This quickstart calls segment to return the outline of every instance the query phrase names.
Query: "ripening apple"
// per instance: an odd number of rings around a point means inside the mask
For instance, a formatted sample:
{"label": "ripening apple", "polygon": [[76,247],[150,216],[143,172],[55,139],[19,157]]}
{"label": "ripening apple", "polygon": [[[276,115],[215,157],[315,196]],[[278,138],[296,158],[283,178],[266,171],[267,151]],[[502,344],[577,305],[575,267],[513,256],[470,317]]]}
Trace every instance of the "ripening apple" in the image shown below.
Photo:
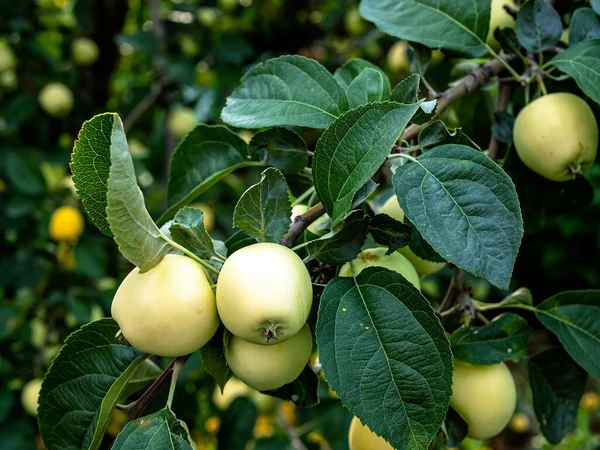
{"label": "ripening apple", "polygon": [[569,93],[555,93],[540,97],[522,109],[516,118],[513,135],[515,147],[520,158],[527,167],[542,176],[552,181],[563,182],[569,181],[586,172],[593,164],[596,156],[598,144],[598,125],[590,107],[582,98]]}
{"label": "ripening apple", "polygon": [[197,122],[197,120],[194,111],[190,108],[183,107],[176,110],[170,114],[168,122],[168,129],[176,138],[181,138],[188,134],[193,129]]}
{"label": "ripening apple", "polygon": [[468,426],[468,436],[475,439],[487,439],[501,432],[507,425],[511,419],[516,407],[516,389],[514,380],[510,371],[504,363],[485,366],[476,366],[454,360],[454,368],[452,392],[450,404],[465,421]]}
{"label": "ripening apple", "polygon": [[494,38],[494,31],[498,28],[502,29],[507,28],[515,28],[515,19],[503,8],[506,5],[514,9],[516,6],[513,0],[492,0],[491,7],[490,25],[486,42],[489,46],[496,50],[500,49],[500,43]]}
{"label": "ripening apple", "polygon": [[349,434],[348,438],[350,450],[393,450],[393,447],[381,437],[372,432],[366,425],[363,425],[357,417],[353,417],[349,429]]}
{"label": "ripening apple", "polygon": [[47,112],[50,115],[56,117],[64,117],[70,112],[73,106],[73,95],[70,89],[64,84],[56,82],[52,82],[44,86],[40,92],[39,97],[39,102],[43,110]]}
{"label": "ripening apple", "polygon": [[420,283],[418,273],[406,257],[396,252],[386,256],[387,248],[380,247],[367,249],[361,252],[352,262],[344,264],[340,269],[339,276],[344,277],[352,277],[352,272],[351,263],[356,275],[366,268],[377,266],[386,268],[395,271],[400,274],[418,289],[420,290]]}
{"label": "ripening apple", "polygon": [[194,352],[206,344],[216,332],[220,322],[217,313],[213,291],[202,266],[192,259],[182,255],[169,254],[164,257],[158,265],[143,274],[138,268],[133,269],[122,282],[113,299],[111,311],[113,317],[120,327],[123,335],[134,347],[146,353],[159,356],[174,357],[186,355]]}
{"label": "ripening apple", "polygon": [[29,415],[37,416],[39,395],[42,385],[42,379],[38,378],[34,378],[26,383],[23,387],[21,393],[21,402],[24,409]]}
{"label": "ripening apple", "polygon": [[404,221],[404,212],[400,206],[396,195],[391,195],[386,201],[381,208],[379,212],[385,214],[389,216],[397,221],[402,222]]}
{"label": "ripening apple", "polygon": [[92,40],[86,37],[81,37],[74,40],[72,44],[72,57],[73,61],[76,65],[83,66],[88,66],[94,63],[98,59],[99,55],[99,49],[97,44]]}
{"label": "ripening apple", "polygon": [[216,407],[222,410],[226,410],[233,401],[238,397],[243,396],[249,398],[261,412],[266,412],[272,409],[275,403],[274,398],[268,395],[263,394],[247,385],[242,381],[232,376],[227,382],[224,387],[223,392],[217,385],[215,388],[212,399]]}
{"label": "ripening apple", "polygon": [[269,346],[250,343],[234,335],[230,336],[225,349],[225,355],[227,363],[234,375],[253,389],[263,391],[276,389],[295,380],[301,373],[310,359],[312,348],[312,337],[309,326],[305,324],[299,332],[289,338],[284,342]]}
{"label": "ripening apple", "polygon": [[387,56],[387,62],[388,66],[391,71],[396,73],[401,72],[410,72],[410,68],[411,64],[408,54],[408,41],[397,41],[389,50]]}
{"label": "ripening apple", "polygon": [[216,300],[219,315],[224,325],[232,334],[251,343],[263,345],[281,343],[292,337],[302,329],[308,317],[312,303],[312,284],[309,273],[300,257],[290,249],[282,245],[270,243],[257,243],[238,250],[228,257],[221,269],[217,283]]}
{"label": "ripening apple", "polygon": [[0,42],[0,73],[5,71],[9,71],[15,67],[17,61],[14,53],[10,47],[6,43]]}

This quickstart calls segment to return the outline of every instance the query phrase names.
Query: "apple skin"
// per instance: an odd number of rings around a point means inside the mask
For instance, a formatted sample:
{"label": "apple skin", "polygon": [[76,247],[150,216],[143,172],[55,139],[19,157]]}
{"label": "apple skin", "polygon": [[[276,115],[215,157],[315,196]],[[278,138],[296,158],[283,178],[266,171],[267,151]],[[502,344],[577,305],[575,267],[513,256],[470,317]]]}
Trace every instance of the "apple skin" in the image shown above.
{"label": "apple skin", "polygon": [[66,205],[58,208],[54,211],[50,219],[49,226],[49,234],[52,239],[58,241],[65,241],[76,242],[82,234],[84,229],[84,219],[79,209],[72,206]]}
{"label": "apple skin", "polygon": [[250,399],[257,407],[260,412],[267,412],[273,409],[275,403],[275,399],[269,395],[263,394],[247,385],[242,381],[232,376],[226,383],[222,393],[220,387],[216,385],[213,395],[213,402],[220,410],[226,410],[237,397],[244,396]]}
{"label": "apple skin", "polygon": [[88,66],[96,62],[99,56],[99,49],[96,43],[92,40],[85,37],[81,37],[74,40],[72,44],[72,57],[73,61],[76,65],[83,66]]}
{"label": "apple skin", "polygon": [[21,402],[24,409],[29,415],[37,416],[39,395],[42,385],[42,379],[38,378],[34,378],[26,383],[23,387],[21,393]]}
{"label": "apple skin", "polygon": [[504,10],[504,5],[510,6],[511,8],[516,9],[516,6],[513,0],[492,0],[491,7],[490,25],[486,41],[487,44],[495,50],[500,49],[500,43],[494,38],[494,31],[498,28],[502,29],[507,28],[515,28],[516,24],[514,18]]}
{"label": "apple skin", "polygon": [[350,450],[394,450],[392,446],[381,437],[372,432],[367,426],[363,425],[357,417],[353,417],[349,429],[349,435],[348,437]]}
{"label": "apple skin", "polygon": [[217,283],[216,294],[217,308],[223,324],[233,335],[252,343],[262,345],[270,345],[282,343],[300,331],[306,322],[312,305],[312,284],[309,273],[300,257],[290,249],[282,245],[270,243],[258,243],[240,249],[227,258],[221,269]]}
{"label": "apple skin", "polygon": [[312,348],[312,337],[309,326],[305,324],[299,332],[284,342],[269,346],[253,344],[233,335],[230,336],[225,349],[225,356],[228,364],[234,375],[250,387],[259,391],[264,391],[276,389],[295,380],[299,376],[310,359]]}
{"label": "apple skin", "polygon": [[382,206],[379,212],[387,215],[396,220],[400,222],[404,221],[405,214],[400,206],[396,195],[392,195]]}
{"label": "apple skin", "polygon": [[50,115],[59,118],[66,116],[72,109],[74,100],[72,92],[65,84],[54,82],[44,86],[40,92],[39,97],[39,102],[43,110]]}
{"label": "apple skin", "polygon": [[217,313],[213,291],[201,265],[192,259],[182,255],[169,254],[165,256],[157,266],[141,275],[138,268],[133,269],[123,281],[115,294],[111,308],[112,316],[119,325],[124,337],[136,348],[146,353],[159,356],[174,357],[190,354],[202,347],[213,337],[220,323]]}
{"label": "apple skin", "polygon": [[598,125],[591,109],[585,101],[577,96],[569,93],[554,93],[538,98],[522,109],[516,118],[513,135],[516,151],[525,165],[538,174],[552,181],[561,182],[569,181],[586,172],[593,164],[596,156],[598,144]]}
{"label": "apple skin", "polygon": [[178,138],[182,138],[186,135],[193,129],[197,122],[197,120],[193,110],[190,108],[179,108],[170,114],[168,121],[168,129],[174,136]]}
{"label": "apple skin", "polygon": [[388,52],[387,57],[387,64],[390,70],[395,73],[406,72],[410,72],[410,68],[411,64],[408,55],[408,41],[398,41],[392,45]]}
{"label": "apple skin", "polygon": [[452,392],[450,404],[465,421],[468,426],[468,436],[475,439],[487,439],[500,433],[510,422],[516,407],[516,389],[514,380],[510,371],[504,363],[486,366],[476,366],[454,360],[454,368]]}
{"label": "apple skin", "polygon": [[[380,247],[363,250],[352,262],[357,276],[364,268],[377,266],[386,268],[395,271],[400,274],[411,283],[415,287],[420,290],[420,284],[419,277],[415,269],[407,258],[395,251],[390,255],[386,255],[387,248]],[[350,263],[345,263],[340,270],[339,276],[344,277],[352,277],[352,271]]]}

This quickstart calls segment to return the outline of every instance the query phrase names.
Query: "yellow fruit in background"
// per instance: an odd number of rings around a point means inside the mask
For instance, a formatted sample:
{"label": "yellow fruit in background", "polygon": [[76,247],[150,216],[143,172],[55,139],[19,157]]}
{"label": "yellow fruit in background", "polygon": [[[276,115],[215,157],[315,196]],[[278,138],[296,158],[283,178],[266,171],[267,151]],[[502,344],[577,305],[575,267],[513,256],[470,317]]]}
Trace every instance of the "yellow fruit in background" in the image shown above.
{"label": "yellow fruit in background", "polygon": [[215,8],[209,7],[202,7],[197,9],[197,17],[200,24],[206,27],[211,27],[217,22],[219,15],[219,10]]}
{"label": "yellow fruit in background", "polygon": [[263,391],[276,389],[295,380],[302,372],[310,358],[312,347],[312,336],[307,324],[299,332],[284,342],[273,345],[260,345],[248,342],[231,334],[226,346],[225,355],[228,364],[235,376],[254,389]]}
{"label": "yellow fruit in background", "polygon": [[402,72],[410,72],[410,68],[411,64],[408,54],[408,41],[397,41],[389,50],[387,56],[387,64],[390,70],[395,73]]}
{"label": "yellow fruit in background", "polygon": [[516,118],[513,135],[515,147],[520,158],[527,167],[549,180],[560,182],[569,181],[586,172],[593,164],[596,156],[598,144],[598,125],[590,107],[582,98],[569,93],[555,93],[538,98],[522,109]]}
{"label": "yellow fruit in background", "polygon": [[254,134],[254,133],[248,130],[240,130],[238,134],[242,140],[248,144],[250,143]]}
{"label": "yellow fruit in background", "polygon": [[223,410],[227,409],[232,402],[238,397],[243,396],[249,398],[255,405],[260,412],[267,412],[273,409],[275,399],[268,395],[263,394],[247,385],[239,379],[233,377],[228,380],[222,393],[221,389],[216,385],[213,395],[213,402],[219,409]]}
{"label": "yellow fruit in background", "polygon": [[235,8],[239,3],[238,0],[218,0],[217,5],[218,3],[219,8],[223,9],[224,10],[231,10]]}
{"label": "yellow fruit in background", "polygon": [[430,274],[435,273],[439,271],[445,267],[446,263],[429,261],[419,257],[407,246],[404,247],[399,249],[398,248],[397,252],[403,255],[409,260],[416,270],[420,277],[424,277]]}
{"label": "yellow fruit in background", "polygon": [[128,143],[129,151],[132,157],[142,159],[148,157],[150,153],[149,149],[139,140],[135,138],[130,138],[132,139],[128,139]]}
{"label": "yellow fruit in background", "polygon": [[450,404],[465,421],[468,426],[468,436],[477,439],[487,439],[501,432],[508,424],[516,407],[516,386],[508,367],[503,363],[486,366],[475,366],[454,360],[454,370],[452,392]]}
{"label": "yellow fruit in background", "polygon": [[509,428],[516,433],[523,434],[529,431],[531,423],[529,418],[527,414],[523,413],[516,413],[512,418],[509,424]]}
{"label": "yellow fruit in background", "polygon": [[175,137],[180,138],[184,137],[186,135],[193,129],[197,122],[193,109],[183,107],[176,110],[170,114],[168,121],[168,129]]}
{"label": "yellow fruit in background", "polygon": [[183,35],[180,39],[180,46],[182,51],[188,58],[192,58],[196,56],[200,53],[201,49],[200,45],[197,40],[193,37],[189,35]]}
{"label": "yellow fruit in background", "polygon": [[204,216],[204,224],[207,231],[210,232],[214,229],[215,221],[215,216],[213,208],[203,203],[195,203],[190,205],[191,208],[199,209],[203,212]]}
{"label": "yellow fruit in background", "polygon": [[61,206],[54,211],[49,222],[49,233],[51,238],[57,241],[61,241],[76,242],[82,234],[84,229],[84,219],[79,209],[72,206]]}
{"label": "yellow fruit in background", "polygon": [[88,66],[96,62],[99,56],[99,49],[97,44],[93,40],[86,37],[81,37],[73,40],[72,47],[72,57],[73,61],[76,65],[83,66]]}
{"label": "yellow fruit in background", "polygon": [[279,344],[291,338],[300,331],[306,322],[312,305],[312,284],[309,273],[300,257],[290,249],[282,245],[270,243],[257,243],[238,250],[228,257],[221,269],[216,288],[216,298],[219,315],[226,328],[237,337],[256,344]]}
{"label": "yellow fruit in background", "polygon": [[17,61],[14,53],[10,47],[6,43],[0,42],[0,72],[8,71],[14,68]]}
{"label": "yellow fruit in background", "polygon": [[253,434],[254,438],[258,439],[268,437],[273,435],[274,431],[273,421],[273,417],[269,415],[259,415],[257,419],[254,427]]}
{"label": "yellow fruit in background", "polygon": [[40,92],[39,97],[39,102],[43,110],[47,112],[50,115],[56,117],[64,117],[72,110],[74,100],[72,92],[65,84],[54,82],[44,86]]}
{"label": "yellow fruit in background", "polygon": [[216,434],[218,431],[220,427],[221,422],[219,417],[214,416],[207,418],[204,423],[204,427],[206,431],[210,434]]}
{"label": "yellow fruit in background", "polygon": [[381,214],[385,214],[396,220],[400,222],[404,222],[404,212],[400,206],[396,195],[392,195],[383,205],[379,211]]}
{"label": "yellow fruit in background", "polygon": [[[418,289],[420,290],[420,283],[418,275],[415,269],[409,261],[402,255],[395,251],[390,255],[386,255],[387,248],[380,247],[367,249],[361,252],[352,262],[356,276],[365,268],[377,266],[386,268],[395,271],[400,274]],[[344,277],[352,277],[352,271],[350,263],[345,263],[340,270],[339,276]]]}
{"label": "yellow fruit in background", "polygon": [[169,254],[165,256],[157,266],[142,274],[138,268],[133,269],[122,282],[115,295],[112,304],[112,316],[119,325],[123,335],[135,348],[152,355],[176,357],[192,353],[206,344],[216,332],[220,322],[217,313],[213,291],[201,265],[192,259],[182,255]]}
{"label": "yellow fruit in background", "polygon": [[42,379],[36,378],[27,382],[23,387],[21,393],[21,402],[24,409],[29,415],[37,416],[39,394],[42,386]]}
{"label": "yellow fruit in background", "polygon": [[581,406],[587,413],[594,412],[600,405],[600,395],[595,392],[591,391],[584,394],[581,399]]}
{"label": "yellow fruit in background", "polygon": [[393,447],[381,437],[372,432],[367,426],[363,425],[357,417],[353,417],[349,429],[349,434],[348,438],[350,450],[393,450]]}
{"label": "yellow fruit in background", "polygon": [[445,56],[443,52],[439,49],[433,49],[431,53],[431,63],[435,64],[439,63],[444,60]]}
{"label": "yellow fruit in background", "polygon": [[367,29],[367,23],[361,16],[358,8],[353,8],[346,12],[344,19],[344,24],[345,28],[349,35],[356,36],[364,34]]}
{"label": "yellow fruit in background", "polygon": [[331,218],[326,214],[324,214],[318,218],[307,227],[307,230],[313,234],[320,237],[324,235],[330,231],[331,223]]}
{"label": "yellow fruit in background", "polygon": [[5,90],[9,91],[13,90],[18,86],[18,82],[17,75],[15,70],[10,69],[3,72],[0,71],[0,84]]}
{"label": "yellow fruit in background", "polygon": [[123,411],[118,409],[114,409],[106,431],[107,434],[112,437],[116,437],[122,430],[126,424],[128,420],[128,415]]}
{"label": "yellow fruit in background", "polygon": [[498,28],[502,29],[507,28],[515,28],[515,19],[504,9],[504,5],[510,6],[513,10],[516,6],[513,0],[492,0],[491,7],[490,25],[486,42],[489,46],[496,50],[500,48],[500,43],[494,38],[494,31]]}
{"label": "yellow fruit in background", "polygon": [[198,85],[206,87],[210,87],[215,83],[216,79],[216,75],[214,71],[210,69],[210,66],[206,62],[202,61],[196,65],[195,72],[195,80]]}

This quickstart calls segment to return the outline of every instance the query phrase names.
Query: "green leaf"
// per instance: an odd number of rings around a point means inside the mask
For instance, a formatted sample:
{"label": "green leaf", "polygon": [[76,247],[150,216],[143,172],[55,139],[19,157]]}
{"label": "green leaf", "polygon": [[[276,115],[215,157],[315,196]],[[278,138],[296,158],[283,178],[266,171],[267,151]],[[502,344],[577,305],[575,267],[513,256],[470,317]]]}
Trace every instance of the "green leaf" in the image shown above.
{"label": "green leaf", "polygon": [[600,0],[591,0],[591,5],[595,12],[600,15]]}
{"label": "green leaf", "polygon": [[315,155],[313,159],[313,177],[316,191],[327,212],[332,219],[334,225],[342,219],[350,209],[354,195],[368,181],[384,162],[392,147],[419,106],[418,104],[408,105],[392,102],[384,102],[364,105],[349,111],[336,120],[322,135],[317,143]]}
{"label": "green leaf", "polygon": [[16,151],[9,151],[6,156],[4,172],[8,182],[18,191],[26,195],[36,196],[44,194],[46,190],[46,183],[40,168],[40,159],[35,153],[25,150],[18,150]]}
{"label": "green leaf", "polygon": [[377,71],[381,74],[383,81],[383,87],[382,100],[387,100],[390,96],[391,86],[388,78],[384,71],[374,64],[368,61],[358,58],[353,58],[348,61],[342,66],[335,71],[334,75],[342,87],[347,90],[350,84],[367,68],[373,69]]}
{"label": "green leaf", "polygon": [[302,408],[311,408],[319,403],[318,391],[319,383],[319,378],[308,365],[307,365],[298,378],[291,383],[285,385],[275,390],[265,391],[266,394],[285,400],[291,401],[298,406]]}
{"label": "green leaf", "polygon": [[449,144],[441,146],[423,154],[416,161],[398,168],[393,177],[393,182],[399,202],[405,214],[435,251],[444,259],[478,276],[484,277],[493,284],[504,289],[508,288],[513,268],[523,233],[523,226],[519,204],[514,185],[506,173],[495,163],[484,154],[466,146]]}
{"label": "green leaf", "polygon": [[318,348],[326,379],[348,409],[373,431],[387,440],[395,449],[426,449],[444,420],[451,392],[452,357],[445,332],[429,303],[410,283],[397,273],[380,267],[372,267],[362,271],[356,278],[335,278],[326,286],[320,301],[316,332]]}
{"label": "green leaf", "polygon": [[[419,231],[414,227],[413,227],[411,231],[411,239],[409,243],[410,248],[416,256],[427,261],[438,262],[446,262],[446,260],[439,255],[423,237]],[[409,223],[409,221],[405,218],[405,222]]]}
{"label": "green leaf", "polygon": [[410,104],[416,102],[418,99],[419,88],[420,80],[420,76],[417,74],[410,74],[396,85],[390,96],[390,100],[400,103]]}
{"label": "green leaf", "polygon": [[573,78],[584,93],[596,102],[600,103],[600,39],[593,39],[580,42],[570,47],[553,58],[550,63],[560,70]]}
{"label": "green leaf", "polygon": [[93,438],[106,424],[106,414],[112,411],[111,403],[116,401],[126,379],[126,373],[130,376],[144,358],[142,353],[114,338],[120,327],[111,319],[102,319],[85,326],[68,337],[65,344],[47,372],[40,392],[38,417],[41,433],[48,450],[81,449],[98,448],[91,447]]}
{"label": "green leaf", "polygon": [[523,287],[516,290],[509,295],[504,298],[500,303],[494,305],[505,307],[509,307],[515,305],[533,305],[533,300],[531,292],[528,288]]}
{"label": "green leaf", "polygon": [[585,390],[587,378],[587,373],[575,363],[563,349],[556,348],[541,352],[529,360],[529,376],[533,399],[533,406],[542,431],[547,440],[552,444],[558,444],[576,425],[577,412],[580,400]]}
{"label": "green leaf", "polygon": [[410,241],[412,228],[411,227],[396,220],[385,214],[377,214],[372,219],[369,230],[376,242],[389,247],[387,254],[391,254],[396,250],[406,246]]}
{"label": "green leaf", "polygon": [[462,132],[460,128],[455,128],[451,132],[441,120],[437,120],[432,123],[421,130],[418,137],[418,141],[420,146],[423,150],[437,146],[447,144],[462,144],[478,149],[478,147],[466,134]]}
{"label": "green leaf", "polygon": [[585,40],[600,38],[600,16],[595,11],[590,8],[583,7],[576,9],[570,22],[569,27],[569,37],[568,41],[571,46]]}
{"label": "green leaf", "polygon": [[528,50],[537,53],[553,48],[559,42],[562,32],[562,25],[560,17],[556,11],[550,4],[543,0],[530,0],[522,6],[517,13],[516,22],[516,34],[520,44]]}
{"label": "green leaf", "polygon": [[447,447],[451,448],[454,447],[460,447],[462,441],[467,437],[468,431],[468,426],[462,418],[453,408],[449,408],[446,415],[445,424],[448,435]]}
{"label": "green leaf", "polygon": [[119,121],[117,113],[104,113],[96,116],[84,123],[73,148],[70,166],[73,176],[73,181],[78,194],[87,213],[101,232],[108,236],[113,236],[108,222],[106,214],[108,183],[111,161],[111,146],[116,123]]}
{"label": "green leaf", "polygon": [[173,218],[179,209],[196,199],[200,194],[206,191],[227,175],[237,169],[250,166],[264,166],[263,162],[251,159],[248,146],[239,136],[223,126],[214,126],[199,124],[179,144],[172,156],[168,187],[169,208],[158,221],[160,225]]}
{"label": "green leaf", "polygon": [[415,114],[411,119],[411,123],[420,124],[424,124],[430,121],[436,112],[437,106],[437,100],[433,100],[429,101],[421,101],[419,108]]}
{"label": "green leaf", "polygon": [[244,247],[257,243],[257,240],[246,233],[242,231],[238,231],[231,236],[225,243],[227,250],[228,255],[230,255],[236,251]]}
{"label": "green leaf", "polygon": [[299,172],[305,168],[308,162],[308,157],[307,146],[304,140],[296,133],[290,130],[283,128],[272,128],[254,135],[250,144],[250,151],[259,155],[261,160],[267,165],[273,166],[279,169],[285,174],[294,174]]}
{"label": "green leaf", "polygon": [[303,126],[313,128],[327,128],[331,122],[348,109],[348,102],[345,91],[335,78],[318,61],[295,55],[271,59],[257,65],[247,72],[241,80],[241,85],[232,92],[220,117],[224,122],[230,125],[243,128],[257,128],[273,126]]}
{"label": "green leaf", "polygon": [[128,148],[121,119],[117,115],[114,120],[110,143],[110,156],[111,164],[108,178],[106,199],[107,203],[106,216],[114,239],[124,257],[139,268],[142,273],[147,271],[156,266],[171,248],[166,241],[146,209],[143,195],[137,184],[133,162]]}
{"label": "green leaf", "polygon": [[441,48],[456,51],[474,57],[479,57],[488,52],[485,45],[490,19],[490,0],[458,0],[441,2],[436,0],[362,0],[360,4],[360,11],[362,16],[376,25],[381,31],[398,38],[419,43],[431,48]]}
{"label": "green leaf", "polygon": [[222,325],[219,329],[207,344],[200,349],[202,357],[203,368],[213,377],[222,391],[224,389],[225,385],[232,375],[232,373],[228,366],[225,358],[223,342],[223,334],[225,329]]}
{"label": "green leaf", "polygon": [[451,335],[450,342],[454,358],[460,361],[476,365],[492,365],[508,360],[516,361],[527,356],[527,346],[529,334],[529,328],[526,320],[514,313],[508,313],[498,317],[490,323],[480,327],[464,327],[459,329]]}
{"label": "green leaf", "polygon": [[582,290],[580,291],[566,291],[552,296],[537,306],[536,316],[544,326],[555,334],[573,359],[596,379],[600,381],[600,290]]}
{"label": "green leaf", "polygon": [[126,387],[121,393],[118,403],[125,403],[129,396],[147,387],[151,384],[163,373],[163,369],[160,367],[150,359],[145,359],[136,369],[129,380]]}
{"label": "green leaf", "polygon": [[503,111],[495,111],[494,114],[494,120],[492,126],[492,133],[495,138],[499,141],[509,145],[512,143],[513,135],[513,130],[515,121],[515,117],[511,114],[507,112]]}
{"label": "green leaf", "polygon": [[185,423],[177,419],[173,412],[167,407],[155,413],[137,419],[128,423],[117,437],[112,447],[112,450],[189,450],[196,449]]}
{"label": "green leaf", "polygon": [[233,224],[251,236],[263,242],[278,242],[286,234],[291,224],[291,205],[288,192],[287,184],[283,175],[278,169],[268,168],[262,173],[260,182],[250,187],[239,200],[235,208],[233,219]]}
{"label": "green leaf", "polygon": [[350,108],[354,108],[367,103],[383,101],[384,80],[383,77],[379,71],[371,68],[365,68],[350,84],[347,89],[347,94]]}
{"label": "green leaf", "polygon": [[204,214],[200,209],[185,207],[178,212],[169,228],[170,233],[173,240],[184,247],[189,250],[201,259],[209,259],[216,255],[213,242],[205,227],[203,222]]}
{"label": "green leaf", "polygon": [[316,259],[326,264],[338,266],[353,259],[358,255],[365,241],[369,226],[370,218],[363,211],[357,210],[352,212],[339,224],[328,233],[321,237],[310,242],[306,247],[309,254],[309,260]]}
{"label": "green leaf", "polygon": [[221,423],[217,437],[218,446],[218,450],[237,450],[244,449],[247,443],[251,438],[258,414],[256,407],[251,401],[244,397],[237,397],[231,404],[222,417]]}

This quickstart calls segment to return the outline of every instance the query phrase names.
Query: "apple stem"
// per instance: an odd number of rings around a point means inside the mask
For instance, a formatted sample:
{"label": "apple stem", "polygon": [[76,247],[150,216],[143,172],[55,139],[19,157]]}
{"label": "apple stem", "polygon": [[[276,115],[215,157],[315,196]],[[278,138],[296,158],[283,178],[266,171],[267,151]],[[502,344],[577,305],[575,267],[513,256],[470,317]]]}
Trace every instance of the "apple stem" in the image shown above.
{"label": "apple stem", "polygon": [[573,178],[574,179],[576,179],[578,176],[582,175],[582,168],[580,163],[575,163],[577,164],[573,164],[569,165],[568,169]]}

